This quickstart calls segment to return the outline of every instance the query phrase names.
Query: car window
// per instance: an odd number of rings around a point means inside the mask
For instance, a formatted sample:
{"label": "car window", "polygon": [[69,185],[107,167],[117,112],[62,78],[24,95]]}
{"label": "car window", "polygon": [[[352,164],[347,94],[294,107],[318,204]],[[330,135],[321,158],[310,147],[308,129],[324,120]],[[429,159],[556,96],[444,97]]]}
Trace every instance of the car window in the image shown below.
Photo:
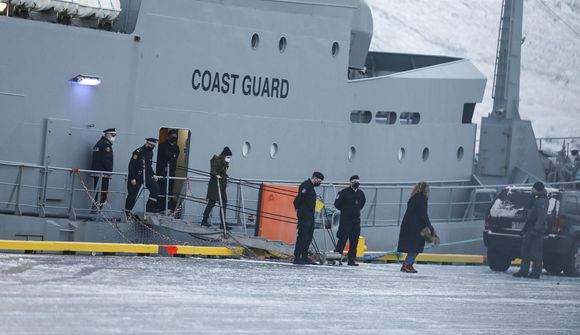
{"label": "car window", "polygon": [[565,199],[563,204],[565,213],[575,215],[580,215],[580,210],[578,205],[578,201],[576,196],[567,196]]}

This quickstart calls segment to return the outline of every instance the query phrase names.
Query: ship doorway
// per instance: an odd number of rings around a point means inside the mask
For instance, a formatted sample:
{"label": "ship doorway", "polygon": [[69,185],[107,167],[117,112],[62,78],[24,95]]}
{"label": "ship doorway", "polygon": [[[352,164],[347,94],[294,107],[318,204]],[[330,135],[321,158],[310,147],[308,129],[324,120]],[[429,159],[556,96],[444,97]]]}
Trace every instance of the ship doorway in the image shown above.
{"label": "ship doorway", "polygon": [[[162,127],[159,131],[159,144],[157,148],[157,155],[156,174],[160,176],[167,177],[168,171],[170,176],[178,178],[186,178],[188,175],[188,168],[191,133],[190,129]],[[178,215],[181,216],[183,209],[182,201],[187,193],[187,184],[185,179],[169,179],[168,183],[166,178],[159,179],[159,184],[160,192],[158,206],[161,210],[179,211]],[[173,169],[170,162],[169,171],[167,168],[167,162],[171,159],[174,146],[175,144],[178,148],[178,156]],[[177,133],[176,143],[173,145],[169,142],[169,135],[174,132]],[[169,188],[169,194],[166,193]]]}

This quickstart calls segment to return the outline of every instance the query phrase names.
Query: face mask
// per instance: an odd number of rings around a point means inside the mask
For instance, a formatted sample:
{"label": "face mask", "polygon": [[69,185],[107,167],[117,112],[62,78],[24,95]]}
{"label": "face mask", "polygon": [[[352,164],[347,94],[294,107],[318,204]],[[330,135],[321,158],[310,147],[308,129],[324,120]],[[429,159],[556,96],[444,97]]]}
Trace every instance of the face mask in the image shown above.
{"label": "face mask", "polygon": [[111,138],[110,136],[108,140],[111,142],[114,142],[116,138],[115,136],[111,136]]}
{"label": "face mask", "polygon": [[351,187],[354,189],[358,189],[360,187],[360,183],[358,182],[353,182],[352,184],[351,182]]}
{"label": "face mask", "polygon": [[231,161],[231,157],[225,157],[225,162],[229,163]]}

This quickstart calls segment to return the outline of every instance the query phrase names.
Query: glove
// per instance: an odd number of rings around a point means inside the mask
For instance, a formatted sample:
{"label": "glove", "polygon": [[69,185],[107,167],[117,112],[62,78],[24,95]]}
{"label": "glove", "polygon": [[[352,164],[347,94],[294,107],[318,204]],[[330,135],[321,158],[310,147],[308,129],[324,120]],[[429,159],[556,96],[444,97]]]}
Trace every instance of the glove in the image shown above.
{"label": "glove", "polygon": [[131,185],[136,186],[137,183],[135,179],[132,179],[131,181]]}

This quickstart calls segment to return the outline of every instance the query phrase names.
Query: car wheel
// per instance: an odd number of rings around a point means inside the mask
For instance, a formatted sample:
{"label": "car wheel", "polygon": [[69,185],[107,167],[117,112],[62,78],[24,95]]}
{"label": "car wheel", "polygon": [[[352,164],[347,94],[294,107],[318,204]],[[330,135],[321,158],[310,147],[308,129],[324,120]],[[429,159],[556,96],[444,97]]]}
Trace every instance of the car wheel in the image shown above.
{"label": "car wheel", "polygon": [[491,270],[495,271],[504,272],[510,267],[511,263],[511,257],[497,250],[488,249],[487,254],[487,263]]}
{"label": "car wheel", "polygon": [[565,264],[564,265],[564,272],[567,276],[574,277],[580,277],[580,241],[576,241],[573,247],[568,256]]}
{"label": "car wheel", "polygon": [[544,263],[543,265],[546,271],[551,274],[559,274],[561,273],[564,266],[564,262],[560,259],[559,259],[555,257],[553,258],[544,259]]}

